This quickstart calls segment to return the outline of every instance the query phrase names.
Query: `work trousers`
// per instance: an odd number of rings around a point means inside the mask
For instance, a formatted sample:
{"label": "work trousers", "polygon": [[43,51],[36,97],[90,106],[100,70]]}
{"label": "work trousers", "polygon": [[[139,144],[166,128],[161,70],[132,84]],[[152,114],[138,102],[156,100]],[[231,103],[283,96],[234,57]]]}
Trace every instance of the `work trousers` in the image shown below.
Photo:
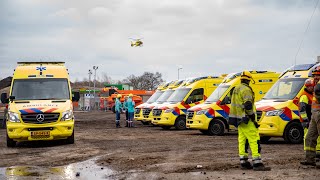
{"label": "work trousers", "polygon": [[246,141],[250,142],[249,143],[249,146],[251,150],[252,154],[252,159],[260,159],[260,153],[261,149],[260,144],[260,138],[258,130],[252,121],[249,121],[248,124],[246,124],[242,122],[238,127],[238,144],[240,160],[242,158],[247,158],[248,156],[248,152],[245,150],[247,149],[246,145]]}
{"label": "work trousers", "polygon": [[[320,136],[318,136],[317,141],[316,150],[317,154],[320,154]],[[308,132],[308,128],[304,128],[304,149],[306,152],[306,146],[305,142],[306,136]]]}
{"label": "work trousers", "polygon": [[309,125],[308,132],[305,139],[305,146],[306,156],[306,160],[310,162],[315,162],[316,152],[317,140],[319,136],[320,132],[320,111],[313,111],[312,114],[311,120]]}

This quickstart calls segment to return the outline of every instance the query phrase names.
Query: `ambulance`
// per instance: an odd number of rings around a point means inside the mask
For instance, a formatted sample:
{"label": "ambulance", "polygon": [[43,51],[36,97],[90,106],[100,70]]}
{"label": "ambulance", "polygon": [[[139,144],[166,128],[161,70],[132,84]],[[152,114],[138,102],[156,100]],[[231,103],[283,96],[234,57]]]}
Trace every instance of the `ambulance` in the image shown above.
{"label": "ambulance", "polygon": [[7,98],[7,94],[3,93],[0,100],[4,103],[8,103],[8,112],[6,116],[7,125],[6,138],[8,147],[14,147],[16,142],[27,141],[52,140],[65,139],[68,144],[74,144],[74,118],[72,101],[76,101],[79,100],[79,94],[75,94],[72,98],[69,76],[64,62],[18,62],[18,65],[15,70],[12,81],[9,98]]}
{"label": "ambulance", "polygon": [[142,115],[144,119],[143,120],[145,123],[146,124],[151,122],[153,118],[152,110],[153,108],[158,106],[166,102],[168,98],[172,95],[176,88],[177,88],[185,81],[183,80],[179,80],[175,81],[172,81],[164,91],[162,94],[155,102],[148,104],[142,108]]}
{"label": "ambulance", "polygon": [[[230,110],[231,98],[232,93],[235,87],[241,83],[240,76],[241,72],[236,73],[232,73],[228,75],[214,92],[210,96],[204,103],[195,106],[188,109],[187,118],[187,128],[200,130],[203,134],[212,135],[223,135],[227,131],[231,129],[236,130],[235,127],[228,124],[228,119]],[[267,71],[249,71],[252,75],[253,80],[250,84],[255,94],[255,100],[260,100],[278,79],[280,74],[275,72]]]}
{"label": "ambulance", "polygon": [[176,89],[174,93],[168,98],[166,103],[157,107],[153,108],[152,113],[153,115],[152,124],[160,126],[164,129],[169,129],[174,126],[178,130],[182,130],[186,128],[186,115],[187,109],[203,102],[218,86],[222,81],[224,77],[219,77],[203,76],[205,77],[192,78],[184,82],[180,87]]}
{"label": "ambulance", "polygon": [[154,94],[144,103],[136,107],[135,108],[135,112],[134,119],[137,121],[141,121],[143,125],[148,125],[150,121],[145,121],[144,118],[142,110],[143,108],[147,108],[148,106],[149,105],[153,103],[164,93],[165,89],[167,89],[170,83],[164,83],[159,86]]}
{"label": "ambulance", "polygon": [[261,142],[266,142],[272,137],[283,137],[286,142],[295,144],[303,142],[304,131],[301,125],[301,121],[298,104],[299,104],[299,98],[304,90],[304,83],[306,79],[312,76],[312,70],[316,67],[320,65],[320,63],[313,63],[309,64],[305,64],[295,65],[283,72],[278,81],[267,93],[262,100],[255,103],[257,110],[258,123],[260,124],[259,131],[261,138]]}

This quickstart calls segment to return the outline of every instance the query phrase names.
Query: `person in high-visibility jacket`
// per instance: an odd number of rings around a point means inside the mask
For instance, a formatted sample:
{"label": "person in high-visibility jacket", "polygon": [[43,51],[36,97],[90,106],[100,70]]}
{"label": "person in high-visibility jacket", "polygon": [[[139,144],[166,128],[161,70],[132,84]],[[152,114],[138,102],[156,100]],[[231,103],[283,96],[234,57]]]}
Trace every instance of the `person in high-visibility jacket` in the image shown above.
{"label": "person in high-visibility jacket", "polygon": [[120,128],[121,127],[120,124],[120,116],[122,109],[122,105],[120,99],[122,96],[121,94],[118,94],[115,101],[115,105],[116,119],[116,128]]}
{"label": "person in high-visibility jacket", "polygon": [[316,164],[316,154],[317,140],[320,134],[320,81],[319,83],[320,77],[320,66],[317,66],[312,72],[312,73],[314,80],[315,85],[314,90],[313,98],[311,108],[312,115],[307,134],[305,140],[305,160],[300,162],[303,165],[308,165],[315,166],[319,167]]}
{"label": "person in high-visibility jacket", "polygon": [[[253,80],[250,71],[243,71],[240,77],[242,83],[235,87],[231,99],[231,105],[229,117],[229,124],[233,125],[238,127],[238,144],[240,160],[240,164],[242,169],[252,169],[258,171],[267,171],[272,169],[263,165],[260,155],[261,148],[260,145],[260,138],[258,130],[258,125],[256,121],[256,112],[254,104],[254,93],[252,89],[249,85],[251,80]],[[247,146],[246,141],[248,141],[252,154],[253,165],[248,161],[248,157]]]}
{"label": "person in high-visibility jacket", "polygon": [[[312,113],[311,112],[311,108],[313,96],[314,86],[314,80],[311,78],[310,78],[305,81],[305,88],[302,94],[299,99],[299,107],[300,115],[302,119],[303,120],[302,125],[304,129],[304,141],[305,141],[306,135],[307,134],[309,125],[311,118]],[[317,153],[317,157],[319,157],[320,155],[320,137],[318,137],[316,149]],[[305,142],[304,143],[304,150],[306,150],[305,143]]]}
{"label": "person in high-visibility jacket", "polygon": [[134,111],[135,102],[132,100],[133,95],[131,94],[129,94],[129,96],[127,100],[127,101],[126,105],[127,103],[128,115],[128,127],[133,127]]}

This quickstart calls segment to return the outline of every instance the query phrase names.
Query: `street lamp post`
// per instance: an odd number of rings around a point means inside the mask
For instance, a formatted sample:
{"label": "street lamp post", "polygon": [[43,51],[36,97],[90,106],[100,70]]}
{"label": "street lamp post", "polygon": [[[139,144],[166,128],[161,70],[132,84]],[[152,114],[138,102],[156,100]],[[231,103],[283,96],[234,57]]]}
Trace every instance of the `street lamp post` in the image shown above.
{"label": "street lamp post", "polygon": [[96,81],[96,71],[98,68],[98,66],[93,66],[94,72],[94,106],[93,106],[95,110],[96,106],[96,97],[95,93]]}
{"label": "street lamp post", "polygon": [[88,109],[90,112],[91,108],[91,89],[90,91],[91,85],[91,80],[92,70],[89,69],[89,73],[88,71],[89,77],[89,109]]}
{"label": "street lamp post", "polygon": [[179,67],[178,70],[178,81],[179,79],[179,72],[182,68],[183,67]]}

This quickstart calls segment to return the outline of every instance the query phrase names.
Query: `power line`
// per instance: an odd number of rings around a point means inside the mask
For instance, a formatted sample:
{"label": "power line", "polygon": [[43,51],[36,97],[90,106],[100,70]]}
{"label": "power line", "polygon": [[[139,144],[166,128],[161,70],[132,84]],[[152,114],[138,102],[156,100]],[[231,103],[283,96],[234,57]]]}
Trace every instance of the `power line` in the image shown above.
{"label": "power line", "polygon": [[296,53],[294,61],[294,65],[296,65],[296,62],[297,56],[299,53],[304,40],[306,34],[308,30],[311,23],[313,17],[318,5],[319,1],[320,0],[317,0],[317,1],[312,14],[307,25],[306,29],[304,33],[298,49],[297,53]]}

